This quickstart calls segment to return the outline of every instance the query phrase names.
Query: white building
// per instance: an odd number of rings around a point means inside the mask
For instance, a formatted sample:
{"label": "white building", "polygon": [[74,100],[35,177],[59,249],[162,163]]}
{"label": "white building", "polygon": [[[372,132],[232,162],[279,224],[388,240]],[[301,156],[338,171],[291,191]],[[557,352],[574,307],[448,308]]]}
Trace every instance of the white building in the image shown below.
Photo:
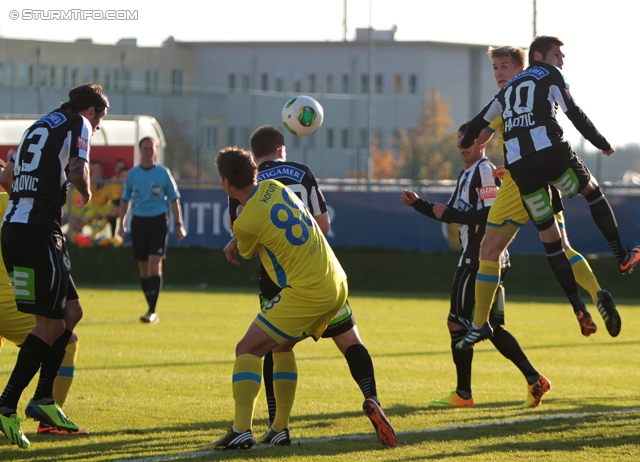
{"label": "white building", "polygon": [[[289,159],[307,162],[319,178],[345,178],[349,171],[366,170],[369,143],[373,137],[380,138],[384,147],[399,128],[412,128],[418,120],[427,94],[436,87],[449,102],[455,127],[473,116],[497,91],[486,46],[431,42],[400,42],[393,40],[393,31],[377,31],[370,43],[367,30],[361,30],[354,41],[328,42],[177,42],[170,38],[160,47],[137,47],[134,39],[124,39],[115,45],[97,45],[86,39],[70,43],[0,39],[0,112],[17,114],[46,112],[58,106],[72,86],[88,81],[100,82],[111,100],[111,115],[149,114],[164,126],[170,119],[177,122],[198,145],[198,161],[213,159],[220,148],[234,144],[248,148],[250,133],[259,125],[272,124],[284,129],[281,120],[281,107],[293,95],[307,94],[320,100],[325,112],[324,124],[316,134],[304,139],[286,134]],[[169,145],[172,131],[165,128]]]}

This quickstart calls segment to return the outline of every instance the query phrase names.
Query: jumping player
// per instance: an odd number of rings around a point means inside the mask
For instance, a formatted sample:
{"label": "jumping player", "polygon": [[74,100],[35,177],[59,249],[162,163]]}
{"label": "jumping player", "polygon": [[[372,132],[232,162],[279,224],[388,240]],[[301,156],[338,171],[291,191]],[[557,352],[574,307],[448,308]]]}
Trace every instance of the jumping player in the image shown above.
{"label": "jumping player", "polygon": [[[475,326],[484,324],[483,314],[491,304],[498,285],[500,274],[499,260],[502,253],[513,239],[520,228],[525,225],[529,217],[520,197],[519,191],[512,177],[506,169],[499,168],[503,181],[497,197],[490,210],[487,222],[487,230],[481,245],[479,270],[475,285],[478,320],[474,319]],[[576,282],[589,292],[605,321],[610,334],[616,336],[620,330],[620,323],[612,297],[606,290],[602,290],[586,259],[570,246],[564,223],[561,199],[557,189],[551,188],[554,210],[562,236],[563,247],[570,261]],[[521,48],[510,46],[504,46],[497,48],[490,47],[488,54],[492,61],[496,82],[500,89],[513,77],[524,70],[525,54]],[[503,147],[503,125],[502,118],[496,118],[479,136],[475,143],[486,143],[494,132],[499,132],[501,145]],[[575,312],[583,335],[588,336],[595,332],[597,328],[589,312],[586,310]],[[461,348],[467,347],[466,343],[460,343]]]}
{"label": "jumping player", "polygon": [[[564,58],[561,48],[563,44],[557,37],[539,36],[532,42],[529,52],[530,66],[506,83],[498,95],[471,122],[461,143],[462,147],[469,147],[491,121],[500,116],[504,122],[504,142],[505,164],[517,186],[528,213],[539,232],[547,253],[550,265],[572,306],[575,313],[584,312],[586,308],[578,292],[571,265],[562,246],[561,235],[554,213],[549,185],[570,198],[579,193],[586,198],[594,220],[613,251],[621,273],[629,273],[640,260],[640,248],[627,249],[622,245],[614,215],[596,180],[563,138],[563,132],[555,117],[557,107],[561,108],[583,136],[606,155],[611,155],[614,150],[574,101],[561,71]],[[459,346],[468,347],[491,336],[490,326],[485,321],[480,327],[477,323],[487,315],[486,306],[481,311],[477,309],[473,327]],[[621,327],[617,311],[605,313],[605,322],[610,333],[615,336]]]}

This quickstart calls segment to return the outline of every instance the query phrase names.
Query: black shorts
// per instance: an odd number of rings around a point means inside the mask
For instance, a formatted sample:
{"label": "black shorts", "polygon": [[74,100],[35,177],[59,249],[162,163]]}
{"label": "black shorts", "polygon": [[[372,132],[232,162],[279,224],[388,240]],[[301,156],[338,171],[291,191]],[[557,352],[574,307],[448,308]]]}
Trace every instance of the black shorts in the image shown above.
{"label": "black shorts", "polygon": [[531,219],[539,231],[545,230],[553,224],[556,205],[553,198],[552,188],[556,188],[559,192],[570,198],[579,193],[587,186],[591,178],[591,174],[582,160],[575,155],[569,143],[564,142],[524,157],[509,166],[509,170],[520,191],[521,198]]}
{"label": "black shorts", "polygon": [[63,236],[59,229],[51,229],[39,226],[16,223],[4,225],[1,235],[1,242],[2,252],[6,269],[13,283],[18,311],[54,319],[63,319],[65,302],[68,294],[70,262]]}
{"label": "black shorts", "polygon": [[72,300],[77,300],[79,299],[79,295],[78,293],[71,275],[69,275],[69,279],[67,289],[66,299],[67,301]]}
{"label": "black shorts", "polygon": [[[473,320],[475,305],[475,283],[477,272],[477,268],[473,268],[466,266],[462,266],[457,268],[454,279],[451,295],[450,311],[448,315],[448,321],[462,326],[466,328],[468,323]],[[504,325],[504,288],[502,283],[507,274],[507,268],[502,269],[500,284],[492,305],[489,315],[489,322],[493,325]]]}
{"label": "black shorts", "polygon": [[134,259],[138,261],[147,261],[150,255],[158,255],[165,258],[168,236],[168,216],[165,214],[153,217],[145,217],[133,216],[131,223],[131,232],[133,255]]}

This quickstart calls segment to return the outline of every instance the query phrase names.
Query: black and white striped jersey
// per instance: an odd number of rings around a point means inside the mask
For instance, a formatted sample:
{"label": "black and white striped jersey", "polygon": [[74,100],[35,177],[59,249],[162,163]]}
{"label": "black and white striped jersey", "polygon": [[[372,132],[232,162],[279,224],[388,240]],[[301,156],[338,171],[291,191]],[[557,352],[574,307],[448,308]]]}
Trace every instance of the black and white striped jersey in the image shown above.
{"label": "black and white striped jersey", "polygon": [[[274,179],[284,184],[298,196],[309,210],[313,216],[317,216],[327,211],[327,207],[326,202],[315,177],[308,166],[294,161],[284,161],[268,160],[259,164],[258,169],[258,182],[267,179]],[[242,209],[240,202],[237,199],[229,198],[229,218],[231,227]]]}
{"label": "black and white striped jersey", "polygon": [[[492,178],[495,167],[485,156],[478,161],[461,172],[454,191],[447,204],[447,208],[439,220],[448,223],[458,223],[459,235],[462,251],[459,266],[467,266],[478,269],[479,261],[480,245],[486,229],[486,222],[490,208],[498,194],[500,180]],[[423,200],[418,200],[412,205],[416,210],[431,218],[438,219],[433,212],[433,204]]]}
{"label": "black and white striped jersey", "polygon": [[585,139],[589,141],[598,149],[607,150],[611,147],[605,138],[598,132],[584,112],[578,107],[570,93],[569,86],[560,70],[555,66],[540,62],[533,62],[527,69],[513,77],[501,90],[498,94],[471,122],[461,143],[462,147],[469,147],[485,127],[498,117],[502,117],[504,124],[504,146],[505,162],[507,166],[526,156],[563,142],[563,130],[556,118],[557,108],[561,109]]}
{"label": "black and white striped jersey", "polygon": [[80,157],[89,162],[89,147],[93,130],[89,121],[81,115],[55,110],[36,121],[24,134],[14,158],[14,174],[10,200],[3,223],[21,223],[52,227],[60,224],[62,209],[66,201],[68,174],[68,163],[70,158]]}

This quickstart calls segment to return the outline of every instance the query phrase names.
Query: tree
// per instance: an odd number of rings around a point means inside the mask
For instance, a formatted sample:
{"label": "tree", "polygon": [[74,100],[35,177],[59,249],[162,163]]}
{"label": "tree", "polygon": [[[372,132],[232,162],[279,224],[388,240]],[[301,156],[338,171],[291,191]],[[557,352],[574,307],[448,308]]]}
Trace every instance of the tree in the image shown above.
{"label": "tree", "polygon": [[393,179],[398,177],[398,162],[392,150],[388,147],[384,152],[380,150],[381,139],[375,138],[372,148],[372,158],[373,172],[372,176],[374,180],[387,179]]}
{"label": "tree", "polygon": [[441,96],[438,89],[434,88],[428,95],[423,107],[422,114],[415,127],[408,130],[400,129],[398,137],[391,141],[398,153],[398,176],[415,180],[426,179],[430,180],[451,179],[454,171],[458,171],[462,165],[457,147],[457,138],[456,131],[452,132],[451,128],[454,123],[450,115],[447,99]]}
{"label": "tree", "polygon": [[162,126],[165,136],[166,141],[165,158],[165,164],[169,167],[176,178],[194,179],[198,178],[197,150],[186,121],[177,119],[173,114],[167,114],[162,122]]}

